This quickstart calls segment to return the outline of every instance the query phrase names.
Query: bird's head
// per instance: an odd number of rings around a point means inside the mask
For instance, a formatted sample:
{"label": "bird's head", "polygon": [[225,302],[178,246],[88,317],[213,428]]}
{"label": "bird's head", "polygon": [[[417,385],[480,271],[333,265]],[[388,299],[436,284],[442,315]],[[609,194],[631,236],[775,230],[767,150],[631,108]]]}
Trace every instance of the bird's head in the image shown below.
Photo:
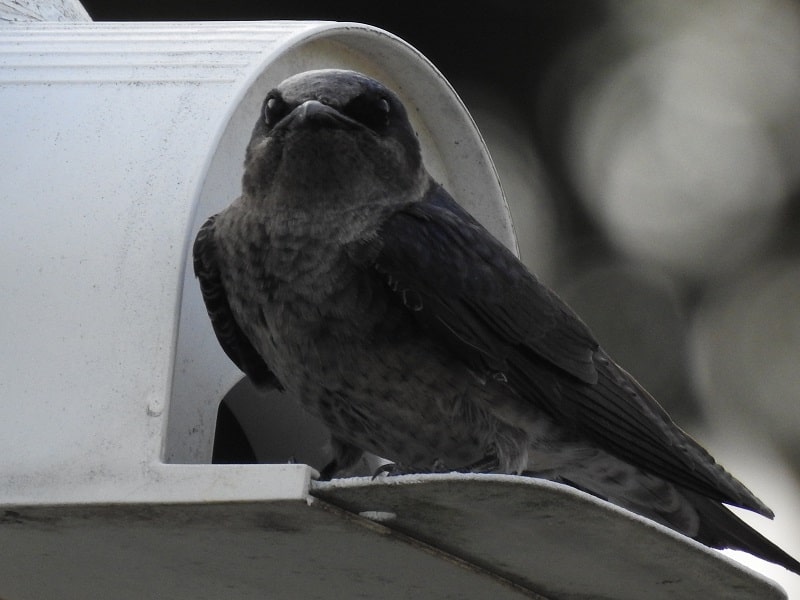
{"label": "bird's head", "polygon": [[285,80],[267,94],[246,154],[243,190],[246,198],[270,208],[311,211],[356,209],[375,205],[402,202],[405,196],[413,199],[427,182],[427,174],[422,164],[419,143],[403,105],[397,96],[380,82],[354,71],[326,69],[300,73]]}

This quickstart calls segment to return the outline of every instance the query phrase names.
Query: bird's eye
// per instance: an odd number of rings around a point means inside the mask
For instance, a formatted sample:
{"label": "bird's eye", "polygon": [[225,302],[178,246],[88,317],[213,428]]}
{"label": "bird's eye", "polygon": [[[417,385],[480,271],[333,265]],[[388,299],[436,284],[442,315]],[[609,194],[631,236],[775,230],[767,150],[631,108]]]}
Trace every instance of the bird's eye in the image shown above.
{"label": "bird's eye", "polygon": [[263,106],[263,116],[265,124],[269,127],[273,126],[286,114],[286,104],[279,96],[271,95],[267,97]]}
{"label": "bird's eye", "polygon": [[390,104],[386,98],[380,98],[378,102],[378,110],[383,113],[388,117],[390,110]]}
{"label": "bird's eye", "polygon": [[381,132],[389,125],[391,112],[391,105],[389,101],[386,97],[369,97],[366,95],[361,95],[350,101],[344,108],[343,112],[352,118],[358,121],[377,132]]}

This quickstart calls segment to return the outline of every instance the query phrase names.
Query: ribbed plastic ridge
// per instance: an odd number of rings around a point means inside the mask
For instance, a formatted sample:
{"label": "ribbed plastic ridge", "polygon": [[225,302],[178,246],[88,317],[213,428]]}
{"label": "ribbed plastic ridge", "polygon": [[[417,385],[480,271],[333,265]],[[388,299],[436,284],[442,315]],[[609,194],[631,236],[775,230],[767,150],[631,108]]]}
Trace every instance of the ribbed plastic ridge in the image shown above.
{"label": "ribbed plastic ridge", "polygon": [[131,25],[126,23],[14,23],[0,29],[0,82],[6,84],[44,82],[50,84],[85,82],[89,83],[126,81],[141,84],[176,81],[232,83],[242,77],[266,50],[300,29],[304,30],[314,23],[290,21],[266,22],[184,23],[152,23]]}

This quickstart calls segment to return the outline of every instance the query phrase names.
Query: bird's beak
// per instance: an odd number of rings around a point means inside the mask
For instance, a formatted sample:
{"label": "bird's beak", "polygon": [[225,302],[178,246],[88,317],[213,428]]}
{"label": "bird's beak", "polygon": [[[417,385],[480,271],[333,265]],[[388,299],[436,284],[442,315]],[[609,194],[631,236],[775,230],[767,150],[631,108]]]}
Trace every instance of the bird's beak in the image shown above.
{"label": "bird's beak", "polygon": [[301,121],[306,120],[320,114],[330,114],[332,111],[337,112],[333,108],[322,103],[316,100],[308,100],[295,109],[297,116]]}

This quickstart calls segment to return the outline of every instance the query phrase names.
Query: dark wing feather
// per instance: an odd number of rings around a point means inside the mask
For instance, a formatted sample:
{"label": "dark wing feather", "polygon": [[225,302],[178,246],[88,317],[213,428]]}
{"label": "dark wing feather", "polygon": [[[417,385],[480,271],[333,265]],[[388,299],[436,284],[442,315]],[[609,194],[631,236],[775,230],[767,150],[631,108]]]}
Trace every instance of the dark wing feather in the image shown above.
{"label": "dark wing feather", "polygon": [[724,471],[700,446],[675,426],[657,402],[601,350],[588,328],[555,294],[529,273],[516,257],[486,231],[439,186],[432,187],[425,199],[391,216],[378,235],[375,265],[428,332],[462,358],[471,368],[483,373],[502,372],[520,395],[536,403],[564,427],[589,438],[613,454],[652,473],[717,500],[743,506],[768,515],[770,511],[743,486]]}
{"label": "dark wing feather", "polygon": [[450,197],[440,186],[434,186],[422,202],[416,203],[397,213],[382,227],[377,243],[379,247],[375,265],[406,304],[427,327],[444,335],[444,340],[476,369],[506,371],[510,357],[524,352],[585,383],[595,383],[598,377],[592,355],[598,346],[590,331],[574,313],[524,267],[516,257],[494,238]]}
{"label": "dark wing feather", "polygon": [[198,279],[203,297],[216,337],[226,354],[251,380],[256,386],[283,389],[283,387],[242,331],[231,310],[220,274],[214,230],[215,216],[211,216],[197,234],[193,247],[193,262],[195,275]]}

